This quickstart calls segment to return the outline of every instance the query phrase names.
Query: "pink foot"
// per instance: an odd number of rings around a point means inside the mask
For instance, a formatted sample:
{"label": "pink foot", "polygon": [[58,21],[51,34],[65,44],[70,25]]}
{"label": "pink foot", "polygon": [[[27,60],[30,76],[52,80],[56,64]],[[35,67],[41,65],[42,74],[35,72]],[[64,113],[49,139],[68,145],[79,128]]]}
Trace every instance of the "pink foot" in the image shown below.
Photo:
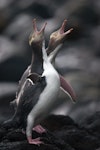
{"label": "pink foot", "polygon": [[44,144],[41,140],[40,142],[40,137],[38,138],[33,139],[30,137],[28,137],[28,140],[29,144],[34,144],[40,146],[40,144]]}
{"label": "pink foot", "polygon": [[40,125],[38,125],[34,127],[33,130],[33,131],[37,131],[36,132],[41,134],[46,132],[46,130]]}

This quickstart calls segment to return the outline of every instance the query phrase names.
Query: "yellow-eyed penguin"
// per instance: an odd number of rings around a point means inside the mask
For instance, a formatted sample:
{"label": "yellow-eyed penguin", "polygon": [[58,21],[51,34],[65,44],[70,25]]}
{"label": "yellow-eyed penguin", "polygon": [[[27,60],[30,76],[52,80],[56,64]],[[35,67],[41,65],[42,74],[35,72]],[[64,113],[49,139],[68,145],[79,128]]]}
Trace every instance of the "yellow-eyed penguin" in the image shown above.
{"label": "yellow-eyed penguin", "polygon": [[43,143],[39,138],[35,139],[32,139],[32,129],[42,121],[52,110],[54,104],[56,103],[60,88],[60,80],[59,75],[50,62],[47,56],[47,55],[44,44],[43,45],[42,49],[43,61],[43,72],[41,76],[38,76],[38,74],[33,73],[29,75],[27,79],[30,83],[31,84],[24,89],[24,85],[22,90],[22,92],[20,96],[21,101],[18,101],[18,104],[16,112],[13,118],[13,122],[16,122],[16,125],[23,126],[26,124],[26,135],[28,140],[30,144],[38,144],[36,145]]}

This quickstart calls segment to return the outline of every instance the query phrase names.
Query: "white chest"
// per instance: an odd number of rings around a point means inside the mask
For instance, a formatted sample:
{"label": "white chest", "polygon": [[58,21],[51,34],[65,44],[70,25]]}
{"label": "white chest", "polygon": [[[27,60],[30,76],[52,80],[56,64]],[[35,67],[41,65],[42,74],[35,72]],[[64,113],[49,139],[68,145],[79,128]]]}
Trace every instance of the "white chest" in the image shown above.
{"label": "white chest", "polygon": [[45,88],[41,94],[39,98],[38,105],[40,108],[41,109],[44,111],[45,110],[46,112],[52,110],[53,105],[55,104],[59,93],[60,87],[60,81],[58,73],[55,71],[55,69],[50,68],[46,70],[43,75],[45,75],[46,79],[46,82],[47,84]]}

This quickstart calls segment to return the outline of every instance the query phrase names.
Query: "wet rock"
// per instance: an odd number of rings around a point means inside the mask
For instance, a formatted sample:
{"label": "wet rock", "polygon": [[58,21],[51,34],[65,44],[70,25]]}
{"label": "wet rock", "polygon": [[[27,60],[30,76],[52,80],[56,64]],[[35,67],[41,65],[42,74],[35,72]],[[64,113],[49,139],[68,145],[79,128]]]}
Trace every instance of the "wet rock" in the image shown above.
{"label": "wet rock", "polygon": [[[70,117],[61,115],[51,115],[46,118],[42,123],[42,125],[44,125],[47,130],[47,132],[40,135],[34,131],[32,135],[34,139],[35,138],[40,136],[41,139],[45,144],[39,146],[33,145],[28,144],[25,134],[22,133],[22,130],[19,129],[15,130],[14,129],[6,130],[1,126],[0,131],[0,148],[4,150],[7,149],[12,150],[14,147],[16,150],[19,149],[23,149],[26,147],[27,150],[31,150],[31,148],[42,149],[63,150],[61,149],[70,150],[89,150],[87,149],[95,150],[99,148],[100,148],[100,144],[99,137],[95,134],[96,128],[94,130],[94,126],[96,127],[98,126],[99,128],[100,123],[99,118],[100,112],[94,114],[94,118],[93,115],[85,119],[83,124],[81,121],[80,125],[77,121],[76,124]],[[100,133],[100,130],[97,130],[99,136]]]}

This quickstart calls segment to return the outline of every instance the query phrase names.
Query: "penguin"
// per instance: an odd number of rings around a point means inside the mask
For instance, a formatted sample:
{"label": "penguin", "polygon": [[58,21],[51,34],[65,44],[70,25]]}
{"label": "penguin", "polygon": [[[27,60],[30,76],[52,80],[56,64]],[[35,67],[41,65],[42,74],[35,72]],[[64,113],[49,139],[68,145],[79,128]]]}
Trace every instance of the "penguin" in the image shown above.
{"label": "penguin", "polygon": [[35,72],[38,74],[41,74],[42,72],[42,67],[43,69],[42,64],[42,60],[43,62],[42,57],[42,43],[44,39],[44,31],[47,23],[44,23],[44,24],[40,30],[37,29],[36,23],[36,19],[34,19],[33,22],[33,29],[34,29],[32,33],[30,34],[29,39],[29,44],[32,48],[32,56],[31,63],[25,71],[22,76],[19,82],[18,89],[16,93],[16,99],[18,95],[18,94],[21,89],[22,86],[26,79],[29,75],[30,73]]}
{"label": "penguin", "polygon": [[[30,144],[34,144],[38,145],[42,143],[44,143],[39,139],[41,138],[32,139],[32,130],[37,124],[38,130],[42,127],[38,125],[52,110],[54,104],[56,103],[60,88],[60,80],[59,75],[58,73],[50,62],[47,56],[47,55],[44,42],[43,43],[42,51],[43,59],[43,71],[42,75],[39,75],[35,73],[31,73],[27,78],[25,83],[23,85],[21,91],[22,91],[19,95],[18,99],[17,100],[17,109],[12,119],[12,122],[11,120],[7,121],[10,122],[10,126],[14,121],[14,125],[19,126],[25,127],[27,139]],[[27,83],[27,87],[26,85]],[[21,100],[18,100],[19,99]]]}
{"label": "penguin", "polygon": [[36,19],[34,19],[33,22],[33,32],[30,34],[29,39],[29,44],[32,48],[32,56],[31,63],[24,72],[20,80],[19,81],[18,88],[16,92],[16,98],[12,101],[10,102],[10,106],[11,104],[14,108],[15,110],[17,106],[16,104],[16,100],[18,100],[18,96],[21,90],[21,89],[26,81],[26,80],[30,73],[31,74],[33,72],[38,73],[36,74],[41,74],[42,72],[42,67],[43,69],[42,63],[43,65],[42,60],[43,62],[42,55],[42,43],[44,39],[44,31],[47,23],[44,23],[44,24],[40,30],[37,29],[36,23]]}
{"label": "penguin", "polygon": [[[28,113],[27,124],[26,133],[29,143],[33,144],[37,144],[42,142],[41,141],[37,141],[35,139],[35,143],[33,138],[32,140],[32,130],[33,126],[39,124],[41,121],[43,119],[51,112],[54,104],[56,104],[57,98],[59,93],[60,87],[60,80],[59,75],[50,62],[48,58],[46,52],[45,47],[44,45],[42,49],[43,57],[43,68],[44,70],[41,77],[45,79],[46,86],[45,87],[41,94],[40,93],[39,99],[37,103],[33,108],[29,114]],[[31,75],[30,79],[34,82]]]}
{"label": "penguin", "polygon": [[[65,30],[64,32],[67,22],[67,20],[65,19],[62,24],[60,28],[61,29],[59,29],[51,34],[50,37],[49,43],[47,49],[46,49],[48,56],[49,60],[53,65],[54,67],[55,65],[55,59],[63,44],[66,39],[68,34],[72,32],[73,28],[72,28],[65,32]],[[71,100],[75,103],[76,101],[76,95],[71,85],[65,80],[63,76],[59,74],[60,78],[60,84],[61,82],[60,86],[61,86],[60,88],[65,94],[69,96]]]}

